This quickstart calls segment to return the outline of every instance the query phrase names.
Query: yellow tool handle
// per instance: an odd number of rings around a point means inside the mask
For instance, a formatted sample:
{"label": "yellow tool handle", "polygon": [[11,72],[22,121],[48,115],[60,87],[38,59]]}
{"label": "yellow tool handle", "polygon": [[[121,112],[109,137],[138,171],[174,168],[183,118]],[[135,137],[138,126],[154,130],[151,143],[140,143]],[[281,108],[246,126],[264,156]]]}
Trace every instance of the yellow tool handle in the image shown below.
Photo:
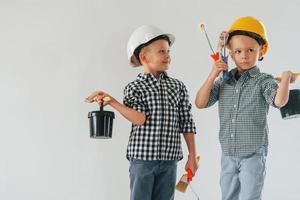
{"label": "yellow tool handle", "polygon": [[[300,72],[295,72],[291,74],[298,76],[300,75]],[[281,81],[282,77],[280,76],[279,76],[275,78],[276,80]]]}

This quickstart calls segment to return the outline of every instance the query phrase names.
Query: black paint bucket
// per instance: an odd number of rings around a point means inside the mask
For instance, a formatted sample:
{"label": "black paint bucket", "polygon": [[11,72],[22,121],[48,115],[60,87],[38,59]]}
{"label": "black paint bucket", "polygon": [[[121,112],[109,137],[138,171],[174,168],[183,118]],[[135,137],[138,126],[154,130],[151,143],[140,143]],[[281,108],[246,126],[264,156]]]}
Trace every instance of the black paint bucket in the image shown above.
{"label": "black paint bucket", "polygon": [[283,119],[288,119],[300,117],[300,90],[298,89],[294,89],[289,91],[289,98],[288,102],[284,107],[280,108],[281,115]]}
{"label": "black paint bucket", "polygon": [[107,139],[112,138],[113,122],[114,116],[115,118],[114,112],[108,111],[103,111],[103,106],[102,104],[99,111],[93,111],[88,113],[89,122],[90,132],[90,136],[91,138],[100,139]]}

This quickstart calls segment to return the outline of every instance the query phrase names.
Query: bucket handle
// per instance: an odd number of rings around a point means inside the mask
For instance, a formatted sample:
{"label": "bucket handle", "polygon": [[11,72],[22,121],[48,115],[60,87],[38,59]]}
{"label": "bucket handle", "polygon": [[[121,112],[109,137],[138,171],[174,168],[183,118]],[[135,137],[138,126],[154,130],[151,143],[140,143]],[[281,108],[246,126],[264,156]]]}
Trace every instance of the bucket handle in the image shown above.
{"label": "bucket handle", "polygon": [[112,99],[108,96],[105,96],[103,99],[102,103],[100,105],[100,111],[103,111],[104,103],[105,102],[107,102],[111,100]]}
{"label": "bucket handle", "polygon": [[104,111],[103,110],[104,105],[103,107],[103,101],[100,105],[100,111]]}

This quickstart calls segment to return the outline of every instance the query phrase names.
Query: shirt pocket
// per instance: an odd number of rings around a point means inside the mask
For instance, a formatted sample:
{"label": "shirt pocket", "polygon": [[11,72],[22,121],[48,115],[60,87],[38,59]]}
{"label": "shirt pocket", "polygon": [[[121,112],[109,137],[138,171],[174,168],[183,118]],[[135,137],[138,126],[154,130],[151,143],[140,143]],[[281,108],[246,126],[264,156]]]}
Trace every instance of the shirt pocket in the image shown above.
{"label": "shirt pocket", "polygon": [[148,88],[147,90],[143,91],[142,99],[148,110],[150,111],[157,106],[157,104],[159,101],[160,96],[159,95],[159,91],[156,89],[150,89]]}
{"label": "shirt pocket", "polygon": [[180,90],[178,88],[174,87],[168,87],[167,91],[168,97],[168,102],[169,106],[174,108],[178,108],[179,104],[178,106],[180,99]]}

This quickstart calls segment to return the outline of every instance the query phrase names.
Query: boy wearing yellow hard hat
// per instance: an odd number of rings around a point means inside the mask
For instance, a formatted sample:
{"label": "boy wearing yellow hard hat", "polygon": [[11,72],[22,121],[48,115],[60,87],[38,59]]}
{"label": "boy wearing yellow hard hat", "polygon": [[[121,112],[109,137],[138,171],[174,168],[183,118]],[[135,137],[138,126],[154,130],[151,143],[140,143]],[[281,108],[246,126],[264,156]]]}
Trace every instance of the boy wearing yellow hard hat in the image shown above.
{"label": "boy wearing yellow hard hat", "polygon": [[279,85],[272,75],[261,72],[258,66],[258,61],[261,61],[268,50],[269,44],[265,28],[262,22],[255,18],[246,16],[237,19],[232,25],[228,31],[229,34],[227,42],[227,46],[230,51],[229,55],[237,67],[230,71],[230,78],[226,81],[219,74],[223,71],[228,69],[228,65],[221,60],[216,61],[207,79],[198,91],[195,102],[198,108],[204,108],[209,107],[219,101],[219,113],[220,125],[219,138],[222,150],[220,183],[222,194],[222,200],[260,200],[263,187],[266,168],[265,167],[268,145],[268,134],[267,117],[269,105],[279,108],[285,105],[288,101],[289,87],[289,83],[294,81],[296,77],[289,71],[283,72],[281,81]]}

